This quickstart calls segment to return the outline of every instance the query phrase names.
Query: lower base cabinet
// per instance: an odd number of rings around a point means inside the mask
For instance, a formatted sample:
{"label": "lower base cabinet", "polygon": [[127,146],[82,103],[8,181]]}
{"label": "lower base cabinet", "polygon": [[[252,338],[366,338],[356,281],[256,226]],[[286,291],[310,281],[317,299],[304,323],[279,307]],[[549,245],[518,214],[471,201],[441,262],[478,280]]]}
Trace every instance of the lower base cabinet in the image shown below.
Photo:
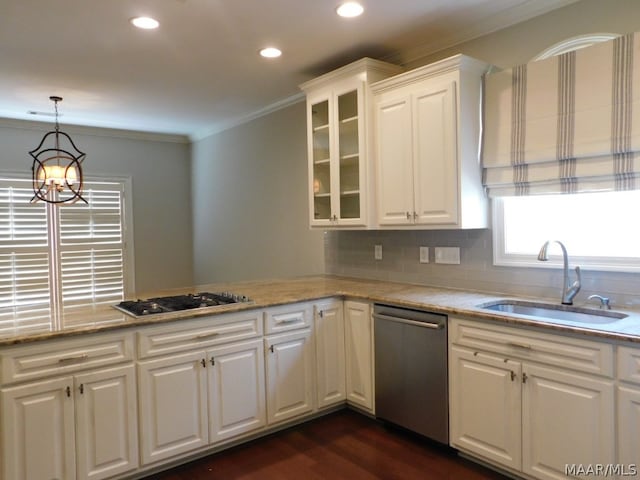
{"label": "lower base cabinet", "polygon": [[269,424],[278,423],[313,411],[313,372],[311,336],[311,330],[307,328],[286,333],[265,337],[265,342],[267,398],[267,420]]}
{"label": "lower base cabinet", "polygon": [[139,363],[140,393],[139,391],[142,456],[142,463],[147,465],[262,428],[266,422],[264,384],[264,358],[262,338],[251,341],[231,344],[200,351],[172,355]]}
{"label": "lower base cabinet", "polygon": [[14,387],[5,388],[1,391],[3,436],[4,479],[19,480],[65,480],[104,479],[133,470],[138,466],[134,366],[130,365],[103,369],[56,379],[39,381]]}
{"label": "lower base cabinet", "polygon": [[348,403],[352,404],[370,413],[375,413],[374,400],[374,389],[373,322],[371,314],[371,305],[367,303],[354,301],[345,301],[344,306],[346,365],[346,395]]}
{"label": "lower base cabinet", "polygon": [[[449,351],[450,379],[450,422],[452,446],[517,473],[523,473],[536,479],[553,480],[571,478],[569,465],[606,465],[615,463],[615,414],[612,345],[559,337],[555,340],[551,335],[537,336],[529,332],[519,336],[517,329],[494,327],[485,329],[470,322],[460,324],[455,320],[450,324],[451,342],[459,341],[463,346],[452,344]],[[575,370],[545,364],[553,361],[558,354],[561,364],[574,364]],[[602,375],[593,375],[584,371],[602,371]]]}

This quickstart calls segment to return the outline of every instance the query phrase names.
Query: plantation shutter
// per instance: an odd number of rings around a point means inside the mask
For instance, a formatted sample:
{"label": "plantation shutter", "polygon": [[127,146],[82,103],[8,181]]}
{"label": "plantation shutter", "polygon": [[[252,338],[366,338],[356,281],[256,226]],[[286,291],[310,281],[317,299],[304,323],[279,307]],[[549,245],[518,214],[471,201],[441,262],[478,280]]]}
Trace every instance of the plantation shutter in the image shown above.
{"label": "plantation shutter", "polygon": [[0,178],[0,334],[17,330],[26,331],[32,328],[39,329],[50,324],[52,316],[50,291],[48,226],[47,217],[47,204],[29,204],[33,194],[30,181]]}
{"label": "plantation shutter", "polygon": [[93,309],[93,319],[96,313],[106,315],[113,315],[113,310],[108,307],[124,299],[124,248],[123,185],[119,183],[101,182],[86,182],[83,195],[89,204],[77,203],[59,208],[59,227],[60,233],[59,248],[63,315],[66,324],[82,320],[82,316],[87,314],[87,309]]}

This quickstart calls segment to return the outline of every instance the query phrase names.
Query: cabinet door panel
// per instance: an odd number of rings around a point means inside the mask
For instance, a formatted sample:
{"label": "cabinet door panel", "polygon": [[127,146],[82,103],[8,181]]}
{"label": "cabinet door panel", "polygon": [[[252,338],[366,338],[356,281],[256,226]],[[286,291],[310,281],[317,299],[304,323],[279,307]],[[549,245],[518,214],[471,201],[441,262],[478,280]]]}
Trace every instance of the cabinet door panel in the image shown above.
{"label": "cabinet door panel", "polygon": [[640,387],[623,386],[618,387],[618,443],[619,449],[617,462],[627,466],[632,465],[640,466]]}
{"label": "cabinet door panel", "polygon": [[270,337],[264,340],[266,345],[268,398],[267,404],[268,418],[269,423],[279,422],[288,419],[310,412],[313,407],[312,393],[313,389],[313,373],[310,344],[311,334],[310,330],[306,329],[301,331]]}
{"label": "cabinet door panel", "polygon": [[521,363],[456,347],[452,347],[450,357],[450,435],[452,445],[469,451],[508,467],[519,469],[521,465]]}
{"label": "cabinet door panel", "polygon": [[73,378],[68,377],[59,379],[34,383],[2,390],[3,478],[7,480],[71,480],[76,478],[75,465],[75,457],[74,406],[73,397],[67,395],[67,387],[71,393],[73,386]]}
{"label": "cabinet door panel", "polygon": [[252,341],[213,349],[208,352],[209,366],[209,405],[210,439],[212,443],[236,436],[263,427],[266,423],[266,407],[264,383],[264,348],[262,338]]}
{"label": "cabinet door panel", "polygon": [[139,403],[142,457],[142,463],[147,464],[201,447],[208,444],[208,427],[206,391],[206,370],[201,363],[205,358],[205,352],[187,353],[139,363]]}
{"label": "cabinet door panel", "polygon": [[411,97],[407,96],[401,98],[382,101],[376,105],[377,147],[377,156],[376,160],[377,170],[378,220],[381,225],[400,225],[413,223],[414,201],[413,192],[412,139],[411,120]]}
{"label": "cabinet door panel", "polygon": [[318,408],[320,408],[339,403],[344,401],[346,396],[345,389],[345,354],[343,302],[338,299],[316,304],[315,327],[317,395]]}
{"label": "cabinet door panel", "polygon": [[344,303],[345,327],[346,375],[347,401],[374,413],[374,371],[373,348],[373,325],[370,305],[366,303],[348,301]]}
{"label": "cabinet door panel", "polygon": [[112,368],[75,376],[76,402],[77,456],[78,474],[79,479],[102,479],[137,468],[138,464],[138,446],[134,366]]}
{"label": "cabinet door panel", "polygon": [[456,224],[458,220],[457,208],[458,200],[458,182],[456,138],[456,83],[452,82],[438,86],[433,86],[414,95],[412,99],[413,112],[414,174],[415,210],[418,214],[417,223],[426,224]]}
{"label": "cabinet door panel", "polygon": [[528,377],[523,386],[522,420],[523,424],[523,472],[541,479],[556,479],[565,478],[565,464],[611,464],[615,461],[614,406],[613,382],[554,369],[531,365],[525,365],[522,373]]}

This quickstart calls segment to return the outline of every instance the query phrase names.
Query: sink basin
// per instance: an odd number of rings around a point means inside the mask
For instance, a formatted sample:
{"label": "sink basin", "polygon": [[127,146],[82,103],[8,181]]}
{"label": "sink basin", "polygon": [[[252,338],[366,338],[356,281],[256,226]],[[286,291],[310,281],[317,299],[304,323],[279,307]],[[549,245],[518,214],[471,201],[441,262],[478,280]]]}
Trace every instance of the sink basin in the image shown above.
{"label": "sink basin", "polygon": [[615,322],[628,316],[622,313],[603,310],[592,309],[562,305],[556,305],[515,300],[501,300],[479,305],[479,308],[531,317],[544,318],[545,320],[586,324],[605,324]]}

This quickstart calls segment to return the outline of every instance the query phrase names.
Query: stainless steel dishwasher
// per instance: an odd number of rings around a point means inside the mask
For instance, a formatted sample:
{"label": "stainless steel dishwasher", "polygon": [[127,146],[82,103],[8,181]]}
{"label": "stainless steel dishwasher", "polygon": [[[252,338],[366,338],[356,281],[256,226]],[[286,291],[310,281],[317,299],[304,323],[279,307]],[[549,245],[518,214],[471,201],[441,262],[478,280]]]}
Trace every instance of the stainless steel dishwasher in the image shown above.
{"label": "stainless steel dishwasher", "polygon": [[374,305],[375,369],[375,401],[376,417],[405,428],[448,445],[447,319],[445,315],[384,305]]}

